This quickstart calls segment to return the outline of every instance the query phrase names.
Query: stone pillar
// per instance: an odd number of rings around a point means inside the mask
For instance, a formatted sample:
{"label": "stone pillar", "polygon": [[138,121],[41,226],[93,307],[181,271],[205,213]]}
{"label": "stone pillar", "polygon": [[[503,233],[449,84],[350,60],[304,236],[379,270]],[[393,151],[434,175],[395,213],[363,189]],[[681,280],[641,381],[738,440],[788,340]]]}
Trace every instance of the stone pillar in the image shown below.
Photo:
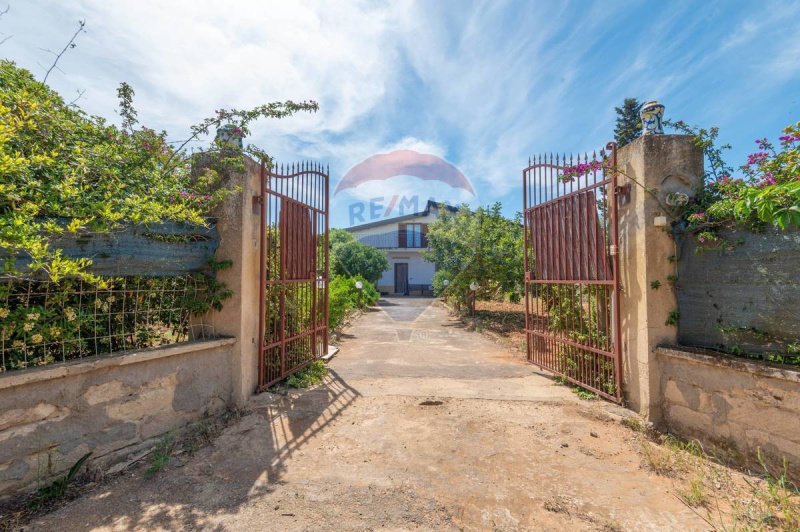
{"label": "stone pillar", "polygon": [[[620,246],[621,315],[624,397],[628,406],[657,424],[661,419],[660,376],[655,350],[658,345],[677,343],[677,326],[667,324],[671,311],[677,311],[677,299],[669,278],[677,273],[677,264],[669,259],[676,254],[675,242],[668,232],[672,221],[665,209],[667,194],[680,191],[691,197],[702,187],[703,173],[703,151],[694,145],[690,135],[649,135],[641,137],[618,151],[619,186],[630,184],[630,201],[620,200],[619,216]],[[657,289],[650,287],[655,280],[661,284]],[[664,220],[658,217],[666,217],[666,226],[656,225]]]}
{"label": "stone pillar", "polygon": [[[222,311],[212,311],[202,317],[203,326],[213,334],[234,337],[236,342],[232,351],[231,367],[232,389],[232,402],[239,407],[244,406],[256,390],[258,383],[259,283],[260,271],[259,255],[260,249],[260,211],[253,205],[253,197],[260,195],[260,164],[246,156],[244,172],[223,177],[224,186],[240,189],[216,208],[213,214],[217,219],[217,227],[220,238],[220,244],[215,257],[218,261],[232,260],[232,267],[218,272],[216,277],[233,291],[233,296],[224,301]],[[197,165],[202,168],[202,158]]]}

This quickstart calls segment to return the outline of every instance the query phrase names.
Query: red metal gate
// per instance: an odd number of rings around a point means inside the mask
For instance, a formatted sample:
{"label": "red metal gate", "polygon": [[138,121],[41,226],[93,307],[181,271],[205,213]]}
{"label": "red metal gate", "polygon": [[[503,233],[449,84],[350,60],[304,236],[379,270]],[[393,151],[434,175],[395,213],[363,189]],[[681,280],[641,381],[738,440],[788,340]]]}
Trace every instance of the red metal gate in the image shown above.
{"label": "red metal gate", "polygon": [[619,293],[617,188],[614,170],[616,166],[616,144],[609,143],[599,156],[540,156],[532,160],[523,172],[525,284],[527,355],[529,361],[615,402],[622,401]]}
{"label": "red metal gate", "polygon": [[259,389],[266,388],[299,370],[326,353],[328,348],[328,194],[329,182],[328,171],[315,163],[301,163],[268,169],[263,163],[261,169],[261,194],[258,201],[261,215],[260,270],[260,304]]}

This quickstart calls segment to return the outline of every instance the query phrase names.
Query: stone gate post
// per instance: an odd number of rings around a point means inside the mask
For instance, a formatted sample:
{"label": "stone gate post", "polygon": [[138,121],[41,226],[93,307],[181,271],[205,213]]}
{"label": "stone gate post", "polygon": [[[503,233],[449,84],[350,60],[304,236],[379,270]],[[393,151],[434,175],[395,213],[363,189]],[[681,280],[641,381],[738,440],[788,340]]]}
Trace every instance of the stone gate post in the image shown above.
{"label": "stone gate post", "polygon": [[624,399],[628,405],[656,424],[661,420],[660,375],[655,349],[660,344],[675,344],[677,340],[677,327],[668,323],[677,311],[677,299],[672,286],[677,270],[675,241],[668,232],[672,221],[668,213],[667,196],[671,193],[683,193],[692,198],[703,184],[703,154],[688,135],[656,135],[643,136],[618,150],[619,186],[630,185],[630,200],[620,199],[619,210],[621,295],[620,300]]}
{"label": "stone gate post", "polygon": [[[256,390],[258,383],[259,286],[260,280],[259,262],[261,225],[259,209],[254,208],[253,197],[260,195],[260,164],[246,156],[244,172],[236,172],[223,177],[224,186],[239,189],[213,211],[221,241],[215,256],[217,261],[232,260],[232,267],[218,272],[216,277],[234,292],[232,297],[224,301],[222,311],[211,311],[201,318],[203,326],[213,334],[233,337],[237,340],[232,351],[231,367],[232,383],[232,402],[237,406],[244,406]],[[196,168],[202,167],[202,157],[197,161]]]}

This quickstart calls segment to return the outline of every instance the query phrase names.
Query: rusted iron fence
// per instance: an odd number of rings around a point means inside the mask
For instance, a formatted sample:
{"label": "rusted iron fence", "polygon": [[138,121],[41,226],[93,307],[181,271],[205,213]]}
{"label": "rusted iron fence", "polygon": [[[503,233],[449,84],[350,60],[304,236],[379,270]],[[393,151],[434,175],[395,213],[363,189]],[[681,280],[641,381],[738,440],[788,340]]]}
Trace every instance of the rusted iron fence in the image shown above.
{"label": "rusted iron fence", "polygon": [[18,278],[0,279],[0,372],[22,369],[136,349],[154,347],[210,337],[214,334],[203,325],[201,316],[223,295],[213,278],[202,274],[191,274],[182,276],[105,278],[102,285],[71,278],[57,282]]}
{"label": "rusted iron fence", "polygon": [[269,168],[262,164],[261,173],[261,193],[258,203],[261,215],[260,316],[259,384],[260,389],[270,386],[299,370],[326,353],[328,348],[328,190],[329,184],[328,171],[317,163],[304,162],[298,164]]}
{"label": "rusted iron fence", "polygon": [[531,160],[523,172],[524,235],[527,357],[529,361],[561,376],[571,382],[616,402],[622,399],[619,294],[617,186],[613,170],[616,166],[616,145],[610,142],[600,155],[566,156],[541,155]]}
{"label": "rusted iron fence", "polygon": [[[202,317],[209,309],[219,307],[230,292],[214,278],[214,268],[220,265],[211,260],[219,244],[219,235],[213,218],[204,226],[172,222],[144,225],[125,225],[103,233],[85,231],[75,234],[68,231],[52,240],[51,246],[60,250],[65,258],[91,258],[87,271],[97,276],[97,281],[91,282],[77,278],[47,280],[46,275],[29,273],[30,258],[0,249],[0,261],[9,269],[0,276],[0,372],[23,369],[79,359],[212,337],[215,333],[202,323]],[[58,218],[49,221],[67,227],[70,219]]]}

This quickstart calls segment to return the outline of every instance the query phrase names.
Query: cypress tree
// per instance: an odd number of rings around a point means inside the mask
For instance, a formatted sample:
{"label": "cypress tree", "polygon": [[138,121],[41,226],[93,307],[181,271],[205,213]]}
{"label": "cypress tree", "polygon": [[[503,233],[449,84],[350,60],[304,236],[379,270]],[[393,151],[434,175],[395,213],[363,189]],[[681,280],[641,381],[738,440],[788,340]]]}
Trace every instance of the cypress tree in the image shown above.
{"label": "cypress tree", "polygon": [[642,124],[639,115],[641,104],[636,98],[625,98],[622,107],[614,107],[617,114],[616,125],[614,130],[615,140],[619,148],[626,145],[640,136],[642,131]]}

